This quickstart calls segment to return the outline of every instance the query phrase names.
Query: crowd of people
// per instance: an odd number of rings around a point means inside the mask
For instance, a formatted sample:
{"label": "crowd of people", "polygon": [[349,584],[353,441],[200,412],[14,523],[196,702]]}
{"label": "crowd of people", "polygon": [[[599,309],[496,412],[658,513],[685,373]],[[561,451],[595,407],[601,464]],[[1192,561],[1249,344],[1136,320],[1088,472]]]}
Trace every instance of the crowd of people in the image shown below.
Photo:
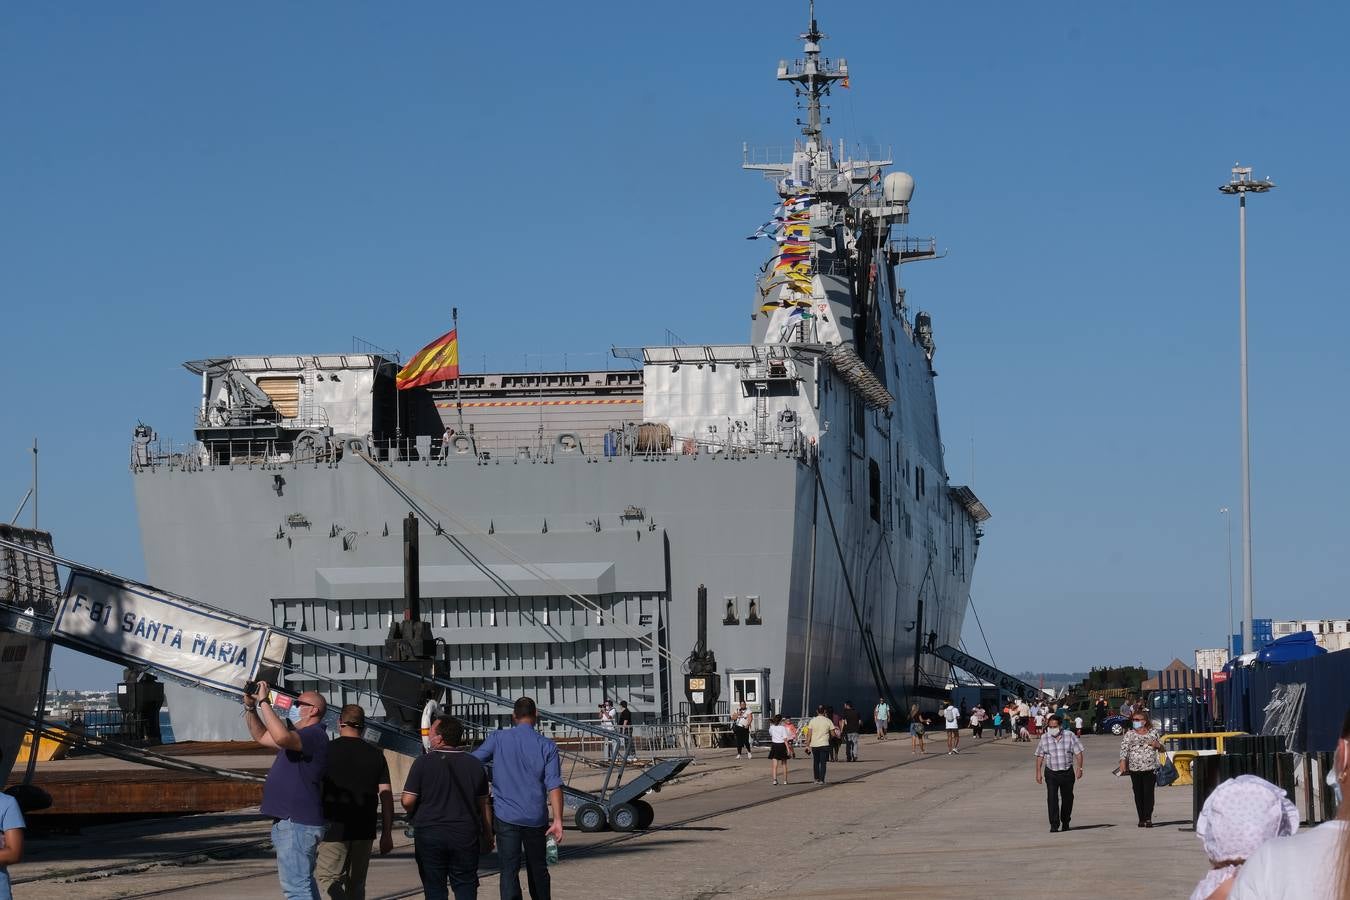
{"label": "crowd of people", "polygon": [[[519,870],[524,865],[530,897],[539,900],[552,896],[548,861],[563,838],[563,783],[557,746],[535,728],[538,712],[530,697],[515,701],[511,726],[492,733],[475,751],[466,749],[464,724],[451,716],[434,720],[429,732],[430,751],[412,761],[399,798],[413,831],[415,861],[425,897],[437,900],[476,898],[481,854],[497,850],[502,900],[522,898]],[[325,699],[316,692],[304,692],[283,711],[275,709],[267,683],[244,696],[245,722],[254,741],[277,752],[265,783],[261,812],[270,818],[281,892],[287,900],[362,900],[372,855],[393,851],[394,797],[385,754],[364,739],[365,713],[359,704],[341,707],[336,738],[328,737]],[[1346,712],[1328,781],[1339,807],[1336,819],[1300,833],[1298,812],[1281,787],[1249,774],[1224,781],[1208,796],[1194,829],[1211,864],[1189,900],[1350,900],[1350,806],[1342,798],[1350,776],[1350,711]],[[1084,777],[1083,721],[1046,702],[1016,701],[996,710],[946,701],[935,717],[912,705],[908,715],[913,753],[924,753],[924,732],[940,719],[950,755],[959,754],[961,728],[968,725],[976,736],[989,721],[998,740],[1006,731],[1022,742],[1035,735],[1034,779],[1045,786],[1050,832],[1071,830],[1075,785]],[[837,710],[822,704],[801,728],[789,717],[773,714],[768,730],[773,784],[788,784],[788,763],[799,744],[811,753],[814,784],[825,785],[828,765],[844,751],[846,761],[857,761],[864,718],[850,701]],[[1129,727],[1121,739],[1115,774],[1130,780],[1138,827],[1151,829],[1158,770],[1164,758],[1162,739],[1141,702],[1126,700]],[[0,792],[0,900],[10,897],[7,866],[22,859],[24,822],[14,798]],[[754,713],[741,702],[731,715],[737,729],[737,756],[749,758]],[[885,741],[892,709],[883,699],[872,709],[877,741]],[[632,727],[625,703],[606,707],[615,730]]]}
{"label": "crowd of people", "polygon": [[[414,856],[425,896],[431,900],[470,900],[477,896],[480,855],[495,848],[500,868],[501,900],[522,898],[519,871],[524,864],[531,898],[545,900],[551,896],[548,862],[549,845],[563,842],[563,783],[557,746],[534,728],[538,710],[529,696],[515,701],[511,727],[495,731],[475,751],[466,750],[464,724],[451,716],[435,720],[428,733],[430,751],[412,761],[399,798],[413,828]],[[340,708],[338,737],[331,740],[324,722],[327,702],[316,692],[302,693],[283,713],[274,708],[269,685],[261,683],[244,698],[244,720],[254,741],[277,752],[264,786],[261,813],[273,819],[272,836],[282,894],[288,900],[362,900],[378,829],[378,853],[392,852],[393,796],[388,766],[382,751],[363,739],[365,711],[357,704]]]}
{"label": "crowd of people", "polygon": [[[798,749],[811,756],[814,784],[826,784],[826,769],[830,762],[838,762],[841,749],[847,762],[861,761],[861,739],[866,720],[851,701],[845,701],[837,712],[832,705],[819,705],[813,718],[800,725],[790,717],[775,714],[770,717],[768,727],[770,771],[772,785],[788,784],[788,762],[797,757]],[[731,713],[732,730],[736,747],[736,757],[749,759],[753,757],[752,732],[756,718],[755,714],[742,699]],[[873,708],[873,721],[877,741],[885,741],[891,706],[883,699]]]}
{"label": "crowd of people", "polygon": [[[1348,711],[1328,781],[1337,796],[1338,818],[1298,835],[1298,813],[1280,787],[1248,774],[1222,782],[1208,797],[1195,828],[1212,867],[1196,887],[1189,900],[1237,900],[1315,898],[1350,900],[1350,806],[1341,797],[1350,776],[1350,715]],[[1016,742],[1034,743],[1034,779],[1045,788],[1050,832],[1066,832],[1072,829],[1075,785],[1085,776],[1084,730],[1105,735],[1113,715],[1125,717],[1114,773],[1130,782],[1137,828],[1152,828],[1159,771],[1166,757],[1162,738],[1141,698],[1127,697],[1114,714],[1105,698],[1093,700],[1093,721],[1086,723],[1062,704],[1047,700],[1014,700],[1000,708],[945,701],[934,714],[912,704],[907,715],[912,754],[926,754],[926,733],[941,722],[948,755],[958,755],[963,726],[979,738],[987,724],[996,740],[1011,734]],[[774,714],[769,728],[772,783],[787,784],[788,760],[795,757],[794,744],[803,743],[812,757],[814,784],[825,784],[828,765],[844,746],[848,761],[856,758],[861,719],[850,702],[839,712],[824,704],[800,730],[792,719]],[[885,741],[892,709],[883,699],[872,710],[877,741]],[[742,703],[732,715],[749,729],[754,719]]]}

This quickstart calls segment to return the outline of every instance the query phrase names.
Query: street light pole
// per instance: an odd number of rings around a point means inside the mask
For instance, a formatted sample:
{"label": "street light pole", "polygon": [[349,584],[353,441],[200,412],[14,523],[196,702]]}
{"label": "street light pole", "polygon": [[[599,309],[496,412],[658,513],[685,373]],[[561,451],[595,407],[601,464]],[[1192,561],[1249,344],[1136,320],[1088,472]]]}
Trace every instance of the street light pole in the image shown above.
{"label": "street light pole", "polygon": [[1234,632],[1233,589],[1232,560],[1232,537],[1231,518],[1229,508],[1225,506],[1218,511],[1224,518],[1226,528],[1227,548],[1227,566],[1226,570],[1228,590],[1228,632],[1225,641],[1225,652],[1227,656],[1232,657],[1232,636]]}
{"label": "street light pole", "polygon": [[1241,447],[1243,515],[1242,529],[1243,551],[1243,650],[1250,653],[1254,649],[1253,632],[1253,613],[1251,523],[1250,458],[1248,397],[1246,258],[1246,193],[1263,193],[1275,188],[1274,183],[1268,179],[1257,181],[1252,176],[1252,168],[1235,164],[1231,171],[1230,182],[1219,187],[1224,194],[1237,194],[1239,198],[1239,278]]}

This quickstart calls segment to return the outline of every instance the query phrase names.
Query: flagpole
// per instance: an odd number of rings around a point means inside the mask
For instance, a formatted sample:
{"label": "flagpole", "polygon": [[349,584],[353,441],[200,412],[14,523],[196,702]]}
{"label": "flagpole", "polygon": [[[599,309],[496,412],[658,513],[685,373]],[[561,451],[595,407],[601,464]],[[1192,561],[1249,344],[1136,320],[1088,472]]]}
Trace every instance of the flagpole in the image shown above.
{"label": "flagpole", "polygon": [[[463,434],[464,427],[462,411],[461,385],[462,379],[462,371],[457,368],[458,373],[455,380],[456,392],[456,406],[459,431]],[[458,340],[458,312],[457,307],[452,307],[452,321],[453,329],[456,334],[456,343]],[[456,353],[458,363],[458,352]]]}

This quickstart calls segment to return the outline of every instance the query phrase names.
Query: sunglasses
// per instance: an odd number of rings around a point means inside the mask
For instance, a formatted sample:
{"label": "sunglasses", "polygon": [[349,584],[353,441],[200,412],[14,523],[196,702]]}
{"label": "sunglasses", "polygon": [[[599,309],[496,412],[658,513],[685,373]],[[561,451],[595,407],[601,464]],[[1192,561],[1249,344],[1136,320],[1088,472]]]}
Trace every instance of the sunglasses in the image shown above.
{"label": "sunglasses", "polygon": [[297,700],[292,704],[299,707],[313,707],[316,705],[309,702],[300,700]]}

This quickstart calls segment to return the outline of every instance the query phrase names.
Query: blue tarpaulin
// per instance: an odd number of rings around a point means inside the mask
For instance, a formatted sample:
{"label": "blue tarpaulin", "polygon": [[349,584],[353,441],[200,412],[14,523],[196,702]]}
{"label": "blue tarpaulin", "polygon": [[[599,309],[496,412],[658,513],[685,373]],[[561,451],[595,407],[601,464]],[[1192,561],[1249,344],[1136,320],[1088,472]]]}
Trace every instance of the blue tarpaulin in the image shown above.
{"label": "blue tarpaulin", "polygon": [[1272,642],[1259,651],[1256,661],[1265,663],[1282,664],[1325,654],[1327,650],[1317,645],[1315,635],[1309,631],[1303,631],[1282,637]]}

